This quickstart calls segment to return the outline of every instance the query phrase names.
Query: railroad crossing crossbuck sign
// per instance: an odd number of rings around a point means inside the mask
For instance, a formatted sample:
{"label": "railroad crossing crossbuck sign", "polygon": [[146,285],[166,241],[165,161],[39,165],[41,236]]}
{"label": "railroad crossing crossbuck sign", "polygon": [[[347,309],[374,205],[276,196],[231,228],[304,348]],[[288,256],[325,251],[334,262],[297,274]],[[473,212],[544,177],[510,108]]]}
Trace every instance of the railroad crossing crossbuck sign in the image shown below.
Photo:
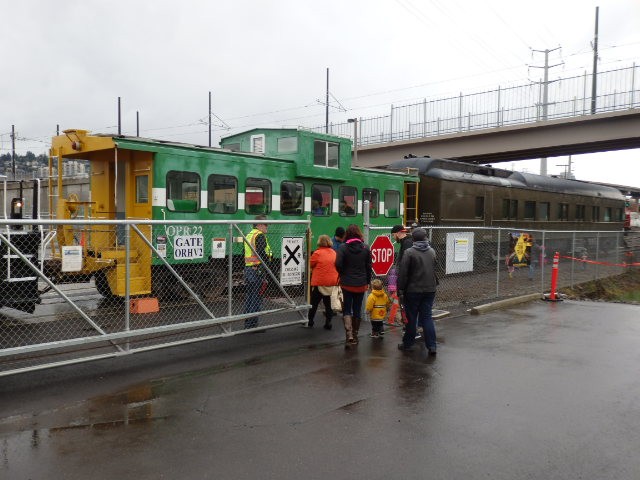
{"label": "railroad crossing crossbuck sign", "polygon": [[394,261],[394,248],[392,243],[388,236],[384,235],[376,237],[370,248],[372,257],[372,268],[375,274],[379,276],[387,275]]}

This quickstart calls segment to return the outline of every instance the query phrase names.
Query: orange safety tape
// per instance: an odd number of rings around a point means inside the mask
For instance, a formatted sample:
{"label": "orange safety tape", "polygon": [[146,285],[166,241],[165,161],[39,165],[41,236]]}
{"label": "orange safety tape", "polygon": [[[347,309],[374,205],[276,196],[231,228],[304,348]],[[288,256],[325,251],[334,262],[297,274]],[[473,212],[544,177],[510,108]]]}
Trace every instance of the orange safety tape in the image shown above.
{"label": "orange safety tape", "polygon": [[613,266],[627,267],[634,266],[640,266],[640,262],[628,263],[616,263],[602,262],[584,259],[567,256],[561,256],[561,258],[572,260],[584,263],[594,264],[598,265]]}

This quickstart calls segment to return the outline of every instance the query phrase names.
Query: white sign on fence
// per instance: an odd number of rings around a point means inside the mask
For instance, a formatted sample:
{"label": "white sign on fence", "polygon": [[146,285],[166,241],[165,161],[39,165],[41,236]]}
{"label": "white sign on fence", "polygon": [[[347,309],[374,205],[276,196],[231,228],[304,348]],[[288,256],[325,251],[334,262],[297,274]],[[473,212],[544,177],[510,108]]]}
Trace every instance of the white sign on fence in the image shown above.
{"label": "white sign on fence", "polygon": [[303,255],[304,237],[283,237],[282,241],[281,258],[280,281],[281,285],[300,285],[302,282],[303,266]]}
{"label": "white sign on fence", "polygon": [[62,246],[62,259],[61,272],[77,272],[82,270],[83,254],[83,246]]}
{"label": "white sign on fence", "polygon": [[447,233],[446,238],[446,274],[458,273],[463,272],[473,271],[474,245],[474,232],[457,232],[455,233]]}

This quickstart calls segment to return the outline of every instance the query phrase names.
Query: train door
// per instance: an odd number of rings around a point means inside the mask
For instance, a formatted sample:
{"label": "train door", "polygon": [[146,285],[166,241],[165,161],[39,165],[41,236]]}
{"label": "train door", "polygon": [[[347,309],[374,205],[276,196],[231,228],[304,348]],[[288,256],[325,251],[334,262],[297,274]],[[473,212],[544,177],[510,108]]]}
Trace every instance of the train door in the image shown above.
{"label": "train door", "polygon": [[404,224],[408,225],[418,221],[418,182],[405,182],[404,185]]}
{"label": "train door", "polygon": [[[126,190],[125,217],[130,220],[138,220],[151,219],[152,215],[151,195],[152,187],[152,152],[128,151],[124,184]],[[131,256],[131,294],[143,294],[151,291],[151,253],[148,246],[137,232],[132,227],[130,236]],[[135,225],[147,240],[151,240],[151,226],[140,223]]]}
{"label": "train door", "polygon": [[152,211],[151,206],[152,167],[151,152],[135,152],[131,151],[131,159],[128,165],[128,173],[127,177],[131,183],[128,187],[128,192],[126,206],[126,218],[131,219],[150,219]]}

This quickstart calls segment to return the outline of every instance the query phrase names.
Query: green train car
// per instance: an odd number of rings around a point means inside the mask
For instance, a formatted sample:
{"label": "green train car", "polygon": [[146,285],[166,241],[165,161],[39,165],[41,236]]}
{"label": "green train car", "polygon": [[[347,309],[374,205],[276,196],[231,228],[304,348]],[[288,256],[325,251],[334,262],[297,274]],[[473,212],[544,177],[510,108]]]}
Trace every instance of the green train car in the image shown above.
{"label": "green train car", "polygon": [[[221,149],[135,137],[111,135],[92,135],[86,130],[66,130],[64,134],[53,138],[50,161],[62,173],[64,160],[88,159],[90,167],[91,202],[82,202],[77,198],[59,198],[56,206],[49,205],[58,218],[116,219],[193,220],[195,225],[152,225],[143,233],[152,244],[163,245],[165,259],[187,279],[207,275],[214,279],[221,274],[227,260],[213,259],[212,238],[228,236],[228,226],[202,228],[198,220],[250,220],[261,214],[272,220],[298,220],[310,218],[314,242],[320,234],[332,235],[336,227],[363,223],[363,206],[368,200],[370,224],[389,226],[415,218],[417,210],[417,176],[407,173],[353,167],[351,161],[351,143],[349,139],[298,129],[255,129],[221,139]],[[80,232],[67,225],[58,228],[57,241],[49,269],[55,271],[60,262],[60,252],[63,246],[82,244],[83,250],[83,271],[64,276],[84,278],[95,276],[97,287],[104,295],[122,296],[125,292],[123,233],[112,226],[93,226]],[[132,235],[131,295],[159,293],[159,284],[173,284],[164,264],[138,236]],[[189,238],[198,238],[197,254],[184,255],[185,242],[189,244]],[[242,243],[233,243],[234,255],[242,256]],[[62,178],[59,174],[57,190],[62,192]]]}

